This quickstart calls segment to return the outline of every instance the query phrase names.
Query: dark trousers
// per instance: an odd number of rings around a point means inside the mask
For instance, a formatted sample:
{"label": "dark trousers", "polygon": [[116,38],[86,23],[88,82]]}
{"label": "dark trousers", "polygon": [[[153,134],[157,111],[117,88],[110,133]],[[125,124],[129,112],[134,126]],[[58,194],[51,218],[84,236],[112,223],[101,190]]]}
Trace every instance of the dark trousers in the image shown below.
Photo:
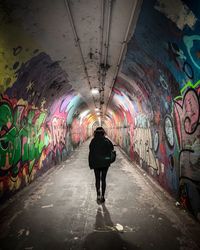
{"label": "dark trousers", "polygon": [[108,169],[108,168],[109,167],[105,168],[94,169],[96,184],[95,182],[96,186],[96,189],[98,197],[100,194],[100,183],[101,181],[102,195],[104,198],[106,187],[106,177]]}

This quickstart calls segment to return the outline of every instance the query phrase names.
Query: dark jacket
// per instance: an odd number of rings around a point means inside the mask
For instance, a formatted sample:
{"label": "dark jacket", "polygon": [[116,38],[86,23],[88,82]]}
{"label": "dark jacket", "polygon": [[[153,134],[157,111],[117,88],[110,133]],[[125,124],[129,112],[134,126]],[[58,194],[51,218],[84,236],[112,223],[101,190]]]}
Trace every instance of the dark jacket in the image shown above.
{"label": "dark jacket", "polygon": [[109,159],[111,152],[114,148],[112,143],[109,139],[104,136],[97,136],[93,138],[89,146],[90,151],[89,154],[89,165],[91,169],[104,168],[109,167],[110,165],[110,161]]}

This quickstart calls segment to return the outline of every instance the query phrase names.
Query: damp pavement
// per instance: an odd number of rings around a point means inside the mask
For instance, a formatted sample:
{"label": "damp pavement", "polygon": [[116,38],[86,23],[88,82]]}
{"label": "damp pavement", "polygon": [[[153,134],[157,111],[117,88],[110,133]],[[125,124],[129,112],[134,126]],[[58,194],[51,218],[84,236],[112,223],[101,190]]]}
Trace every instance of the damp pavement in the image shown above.
{"label": "damp pavement", "polygon": [[117,148],[117,160],[110,168],[107,177],[107,187],[106,200],[105,204],[97,204],[94,183],[94,178],[93,171],[90,170],[87,161],[89,140],[78,149],[77,149],[71,157],[61,164],[50,170],[26,188],[20,192],[0,207],[0,249],[49,250],[80,250],[140,250],[138,249],[153,250],[200,249],[200,224],[191,217],[186,212],[175,205],[176,202],[169,196],[157,185],[138,167],[133,165],[129,162],[121,151]]}

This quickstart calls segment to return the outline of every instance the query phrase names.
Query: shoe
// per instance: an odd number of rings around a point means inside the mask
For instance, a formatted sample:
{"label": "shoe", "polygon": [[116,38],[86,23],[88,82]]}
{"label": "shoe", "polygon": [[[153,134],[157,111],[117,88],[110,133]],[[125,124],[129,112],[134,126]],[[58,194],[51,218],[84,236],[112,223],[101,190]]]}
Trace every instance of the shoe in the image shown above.
{"label": "shoe", "polygon": [[101,202],[104,203],[105,201],[105,199],[103,195],[101,198]]}
{"label": "shoe", "polygon": [[101,202],[101,196],[99,195],[97,195],[97,200],[96,200],[98,204]]}

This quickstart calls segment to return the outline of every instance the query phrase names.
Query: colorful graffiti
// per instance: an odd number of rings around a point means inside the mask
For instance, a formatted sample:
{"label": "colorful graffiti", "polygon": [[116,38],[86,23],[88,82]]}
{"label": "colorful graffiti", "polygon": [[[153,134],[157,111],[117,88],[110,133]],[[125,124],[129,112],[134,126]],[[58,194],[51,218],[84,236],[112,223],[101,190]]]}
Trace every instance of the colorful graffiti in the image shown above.
{"label": "colorful graffiti", "polygon": [[[161,176],[165,172],[164,163],[169,162],[163,155],[166,151],[165,147],[160,139],[164,133],[164,128],[163,131],[156,130],[154,134],[151,123],[160,124],[160,120],[156,114],[151,111],[149,103],[145,100],[145,96],[142,94],[142,90],[137,85],[131,84],[124,79],[118,77],[118,82],[115,86],[115,93],[113,97],[113,102],[118,108],[113,112],[109,111],[111,119],[107,119],[107,127],[112,127],[108,132],[110,136],[114,139],[114,141],[120,145],[130,157],[130,158],[136,162],[150,173],[157,176]],[[132,91],[133,95],[129,93],[124,99],[124,94],[127,89]]]}
{"label": "colorful graffiti", "polygon": [[[0,34],[2,34],[0,41],[0,50],[3,60],[0,59],[0,92],[1,96],[0,103],[0,198],[7,197],[15,191],[26,185],[43,172],[47,170],[53,165],[58,163],[63,160],[78,146],[87,139],[90,132],[88,128],[88,117],[79,116],[87,107],[81,96],[73,90],[69,82],[67,73],[61,68],[58,62],[54,62],[45,52],[40,51],[39,46],[30,38],[26,34],[22,34],[20,27],[12,23],[2,24],[0,28]],[[17,33],[15,40],[9,37]],[[6,28],[8,30],[2,33]]]}
{"label": "colorful graffiti", "polygon": [[[40,173],[40,169],[48,169],[51,165],[65,159],[77,146],[88,138],[87,120],[87,116],[82,116],[68,111],[67,106],[77,102],[76,108],[74,110],[76,113],[79,106],[82,101],[76,102],[77,97],[74,93],[71,98],[64,96],[54,103],[53,113],[47,116],[47,111],[43,109],[39,109],[31,105],[26,101],[11,99],[7,96],[3,95],[0,104],[0,185],[1,189],[0,190],[1,196],[10,191],[14,191],[22,187],[30,182]],[[71,123],[67,124],[67,116],[74,116]],[[67,105],[63,109],[63,102]]]}
{"label": "colorful graffiti", "polygon": [[127,52],[123,63],[121,72],[114,87],[114,91],[111,104],[108,113],[106,124],[110,128],[109,134],[124,150],[133,161],[137,163],[150,174],[169,192],[176,198],[180,200],[182,205],[186,206],[198,217],[200,213],[200,130],[199,126],[200,122],[199,118],[200,108],[200,94],[199,53],[200,29],[199,23],[200,17],[198,11],[199,5],[198,1],[178,1],[175,6],[171,9],[172,1],[152,0],[148,1],[144,1],[142,7],[134,35],[130,40],[127,47]]}
{"label": "colorful graffiti", "polygon": [[155,155],[153,151],[153,145],[152,134],[150,128],[149,119],[143,115],[138,115],[136,118],[135,128],[134,135],[134,152],[138,154],[140,161],[140,165],[143,166],[144,164],[151,168],[152,168],[157,171],[158,171],[158,161],[155,157]]}
{"label": "colorful graffiti", "polygon": [[65,144],[65,138],[67,130],[66,125],[66,121],[63,119],[62,118],[60,119],[56,117],[55,116],[52,120],[52,124],[51,122],[52,128],[53,142],[53,146],[55,146],[60,143]]}
{"label": "colorful graffiti", "polygon": [[46,112],[36,109],[28,105],[17,103],[11,103],[7,98],[3,98],[0,103],[0,174],[0,180],[3,184],[3,190],[0,190],[3,192],[7,185],[12,189],[19,188],[23,176],[26,183],[30,181],[34,176],[36,169],[40,169],[42,164],[41,160],[43,152],[48,145],[51,137],[49,131],[45,129],[44,124],[47,115]]}
{"label": "colorful graffiti", "polygon": [[[192,207],[193,212],[197,215],[200,210],[199,190],[200,176],[200,113],[200,107],[199,98],[200,88],[199,85],[196,89],[192,88],[188,88],[183,95],[182,98],[176,98],[174,105],[174,113],[175,121],[180,153],[179,154],[180,181],[181,190],[185,189],[184,196],[186,191],[188,195],[187,200],[188,198],[187,204]],[[191,86],[188,83],[187,86]],[[189,199],[190,196],[193,199]],[[181,192],[181,197],[183,194]]]}
{"label": "colorful graffiti", "polygon": [[29,34],[25,32],[18,20],[14,21],[6,11],[0,5],[0,18],[1,22],[0,31],[0,92],[1,96],[0,101],[0,198],[7,197],[17,190],[26,185],[49,168],[63,160],[72,153],[74,149],[87,139],[90,132],[88,120],[94,120],[89,112],[86,117],[81,114],[88,108],[80,95],[74,91],[68,79],[68,75],[60,66],[58,61],[54,61]]}
{"label": "colorful graffiti", "polygon": [[2,172],[1,176],[6,174],[6,172],[10,171],[12,176],[16,176],[19,172],[20,165],[18,166],[20,159],[23,163],[29,161],[29,174],[30,174],[35,161],[38,160],[44,148],[48,145],[49,141],[49,135],[45,132],[43,127],[46,116],[46,112],[39,112],[39,110],[35,110],[21,105],[17,105],[13,107],[8,103],[0,103],[0,112],[1,116],[0,125],[1,144],[0,149],[1,156],[0,167]]}

